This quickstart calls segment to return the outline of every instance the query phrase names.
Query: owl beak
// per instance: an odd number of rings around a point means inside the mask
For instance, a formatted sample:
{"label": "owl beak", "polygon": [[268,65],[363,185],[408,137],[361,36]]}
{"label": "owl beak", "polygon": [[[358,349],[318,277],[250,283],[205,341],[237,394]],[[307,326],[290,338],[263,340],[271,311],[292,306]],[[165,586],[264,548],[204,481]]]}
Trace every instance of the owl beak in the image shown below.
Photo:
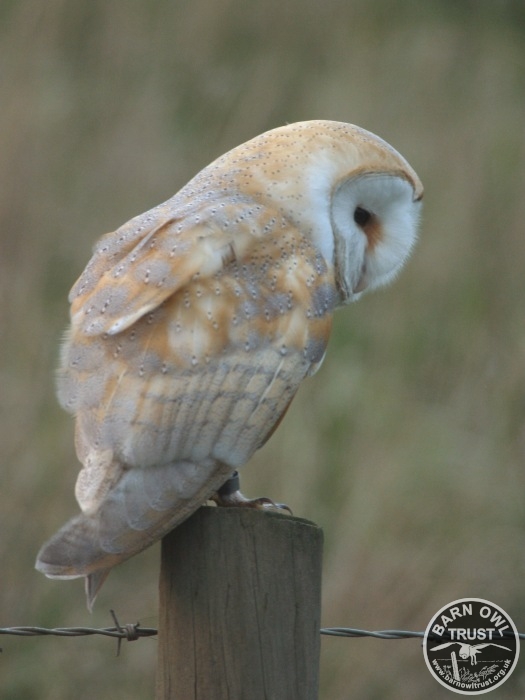
{"label": "owl beak", "polygon": [[360,276],[356,284],[354,285],[352,290],[353,294],[361,293],[366,289],[368,285],[366,271],[366,263],[363,264]]}

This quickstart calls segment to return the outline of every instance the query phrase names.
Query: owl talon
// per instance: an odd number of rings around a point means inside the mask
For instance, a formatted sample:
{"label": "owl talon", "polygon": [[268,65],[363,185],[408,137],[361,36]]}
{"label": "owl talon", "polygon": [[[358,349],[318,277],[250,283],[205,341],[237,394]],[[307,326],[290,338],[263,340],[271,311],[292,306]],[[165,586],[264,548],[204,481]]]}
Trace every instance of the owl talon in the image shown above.
{"label": "owl talon", "polygon": [[271,499],[266,497],[262,497],[251,499],[246,498],[240,491],[240,481],[238,472],[234,472],[232,476],[223,485],[211,498],[218,506],[225,507],[244,507],[260,509],[285,510],[291,515],[293,515],[292,511],[286,504],[276,503]]}

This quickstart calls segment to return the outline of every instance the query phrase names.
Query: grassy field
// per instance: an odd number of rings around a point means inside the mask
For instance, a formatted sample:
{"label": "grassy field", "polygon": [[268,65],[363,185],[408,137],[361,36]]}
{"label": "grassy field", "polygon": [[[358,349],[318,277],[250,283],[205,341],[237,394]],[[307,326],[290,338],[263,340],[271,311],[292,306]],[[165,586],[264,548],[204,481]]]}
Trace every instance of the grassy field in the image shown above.
{"label": "grassy field", "polygon": [[[325,532],[323,625],[422,630],[438,608],[465,595],[486,598],[504,608],[525,632],[524,556],[525,534],[525,325],[525,11],[522,1],[491,0],[407,2],[352,0],[242,2],[238,0],[153,1],[5,0],[0,5],[0,442],[2,449],[0,500],[0,625],[111,626],[110,607],[125,621],[157,625],[158,547],[126,563],[110,576],[91,617],[85,609],[81,582],[51,582],[33,570],[35,554],[43,540],[76,511],[72,488],[77,474],[72,421],[56,404],[53,379],[61,333],[68,320],[67,292],[86,263],[95,238],[171,195],[215,156],[266,129],[297,120],[321,118],[353,122],[381,135],[407,157],[427,187],[421,238],[411,262],[396,284],[338,313],[327,359],[319,374],[303,386],[280,430],[244,471],[243,484],[247,493],[269,495],[322,526]],[[156,642],[148,639],[124,646],[118,659],[114,643],[104,638],[71,639],[2,637],[0,661],[1,700],[129,699],[154,697]],[[347,640],[331,638],[322,640],[321,700],[396,700],[450,697],[427,671],[418,641]],[[505,700],[525,695],[525,661],[496,695]]]}

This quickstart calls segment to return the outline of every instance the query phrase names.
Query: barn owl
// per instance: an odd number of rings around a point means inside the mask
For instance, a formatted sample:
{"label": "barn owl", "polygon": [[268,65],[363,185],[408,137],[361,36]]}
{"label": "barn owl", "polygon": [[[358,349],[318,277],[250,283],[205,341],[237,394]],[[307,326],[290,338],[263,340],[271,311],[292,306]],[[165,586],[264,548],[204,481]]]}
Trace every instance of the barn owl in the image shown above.
{"label": "barn owl", "polygon": [[75,445],[82,467],[74,490],[82,512],[67,523],[39,551],[36,568],[51,578],[85,577],[89,607],[111,568],[161,538],[220,490],[221,485],[263,445],[281,420],[303,379],[315,373],[323,361],[335,309],[394,279],[415,243],[423,187],[407,161],[382,139],[354,125],[329,121],[306,121],[271,130],[224,154],[199,173],[175,196],[99,239],[90,261],[71,291],[71,325],[62,348],[57,391],[62,406],[76,417]]}

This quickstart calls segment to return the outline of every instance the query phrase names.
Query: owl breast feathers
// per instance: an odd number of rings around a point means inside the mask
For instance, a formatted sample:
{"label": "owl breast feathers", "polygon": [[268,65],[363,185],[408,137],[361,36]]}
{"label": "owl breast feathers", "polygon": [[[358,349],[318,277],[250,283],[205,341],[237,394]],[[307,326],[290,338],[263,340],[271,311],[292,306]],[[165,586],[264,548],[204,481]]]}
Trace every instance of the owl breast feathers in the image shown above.
{"label": "owl breast feathers", "polygon": [[88,265],[71,291],[71,325],[62,349],[57,392],[62,406],[76,417],[76,450],[82,466],[75,489],[82,513],[67,523],[40,551],[36,568],[52,578],[86,577],[90,604],[110,568],[153,543],[196,510],[268,439],[285,412],[303,379],[315,372],[323,360],[335,308],[359,298],[363,292],[391,281],[401,268],[414,244],[423,189],[415,172],[393,148],[374,135],[353,125],[327,121],[296,123],[264,133],[212,162],[171,199],[101,238]]}

